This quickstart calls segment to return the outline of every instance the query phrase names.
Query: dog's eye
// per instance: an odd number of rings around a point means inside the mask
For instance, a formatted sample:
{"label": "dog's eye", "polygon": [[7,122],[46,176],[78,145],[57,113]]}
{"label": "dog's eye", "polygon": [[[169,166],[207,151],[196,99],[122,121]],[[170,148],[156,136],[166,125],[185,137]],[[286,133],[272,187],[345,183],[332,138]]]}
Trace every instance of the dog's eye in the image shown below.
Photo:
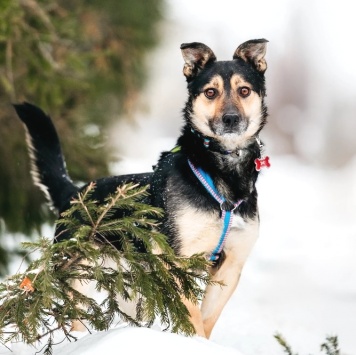
{"label": "dog's eye", "polygon": [[251,92],[251,89],[247,87],[240,87],[238,91],[240,96],[244,98],[249,96]]}
{"label": "dog's eye", "polygon": [[205,96],[209,99],[211,99],[215,97],[216,97],[217,93],[217,90],[212,88],[208,88],[210,89],[206,89],[204,92]]}

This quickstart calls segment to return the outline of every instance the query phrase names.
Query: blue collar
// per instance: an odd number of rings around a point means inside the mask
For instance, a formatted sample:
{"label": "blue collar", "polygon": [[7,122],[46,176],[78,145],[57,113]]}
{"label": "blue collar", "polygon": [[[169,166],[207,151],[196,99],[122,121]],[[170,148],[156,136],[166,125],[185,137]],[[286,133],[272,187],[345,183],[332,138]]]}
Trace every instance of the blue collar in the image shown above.
{"label": "blue collar", "polygon": [[195,167],[192,162],[188,158],[188,163],[192,171],[205,188],[214,199],[219,203],[221,211],[221,219],[223,219],[223,229],[219,241],[217,245],[210,255],[209,260],[212,261],[217,261],[219,258],[230,230],[232,222],[234,215],[234,211],[244,200],[238,200],[235,204],[234,202],[234,207],[230,210],[224,210],[223,205],[226,200],[217,190],[211,177],[209,174],[199,167]]}

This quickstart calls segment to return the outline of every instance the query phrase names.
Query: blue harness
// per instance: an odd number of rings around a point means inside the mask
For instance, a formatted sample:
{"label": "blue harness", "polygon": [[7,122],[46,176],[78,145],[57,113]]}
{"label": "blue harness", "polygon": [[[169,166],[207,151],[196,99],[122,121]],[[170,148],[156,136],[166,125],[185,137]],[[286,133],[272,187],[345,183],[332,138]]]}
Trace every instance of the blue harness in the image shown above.
{"label": "blue harness", "polygon": [[205,188],[216,201],[220,204],[221,213],[221,219],[223,219],[223,229],[218,244],[211,254],[209,258],[210,261],[217,261],[219,258],[224,246],[225,242],[230,230],[234,215],[234,211],[244,200],[238,200],[235,204],[234,202],[234,207],[230,210],[224,210],[223,205],[226,200],[218,191],[215,186],[213,181],[209,174],[199,167],[195,167],[192,162],[188,159],[188,164],[195,175]]}

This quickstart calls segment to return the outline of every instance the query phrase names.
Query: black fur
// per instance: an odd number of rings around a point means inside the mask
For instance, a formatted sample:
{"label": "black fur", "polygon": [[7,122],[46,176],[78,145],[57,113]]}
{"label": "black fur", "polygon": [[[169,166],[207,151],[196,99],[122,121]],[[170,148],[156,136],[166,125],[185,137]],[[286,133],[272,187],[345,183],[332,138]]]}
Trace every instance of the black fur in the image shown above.
{"label": "black fur", "polygon": [[78,192],[78,188],[73,184],[67,172],[64,159],[56,130],[51,120],[42,110],[35,106],[25,102],[24,104],[14,105],[16,112],[25,125],[27,132],[27,140],[32,166],[32,174],[36,184],[41,188],[48,191],[46,196],[57,210],[61,210],[66,202],[75,194]]}

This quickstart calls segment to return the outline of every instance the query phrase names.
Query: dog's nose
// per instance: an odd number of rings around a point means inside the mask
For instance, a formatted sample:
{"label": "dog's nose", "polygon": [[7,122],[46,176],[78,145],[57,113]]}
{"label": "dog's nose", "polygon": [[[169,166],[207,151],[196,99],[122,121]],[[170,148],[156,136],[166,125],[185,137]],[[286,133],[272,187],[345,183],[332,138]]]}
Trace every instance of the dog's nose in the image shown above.
{"label": "dog's nose", "polygon": [[236,126],[239,121],[240,118],[239,117],[237,114],[224,114],[222,118],[223,123],[228,127],[232,127]]}

